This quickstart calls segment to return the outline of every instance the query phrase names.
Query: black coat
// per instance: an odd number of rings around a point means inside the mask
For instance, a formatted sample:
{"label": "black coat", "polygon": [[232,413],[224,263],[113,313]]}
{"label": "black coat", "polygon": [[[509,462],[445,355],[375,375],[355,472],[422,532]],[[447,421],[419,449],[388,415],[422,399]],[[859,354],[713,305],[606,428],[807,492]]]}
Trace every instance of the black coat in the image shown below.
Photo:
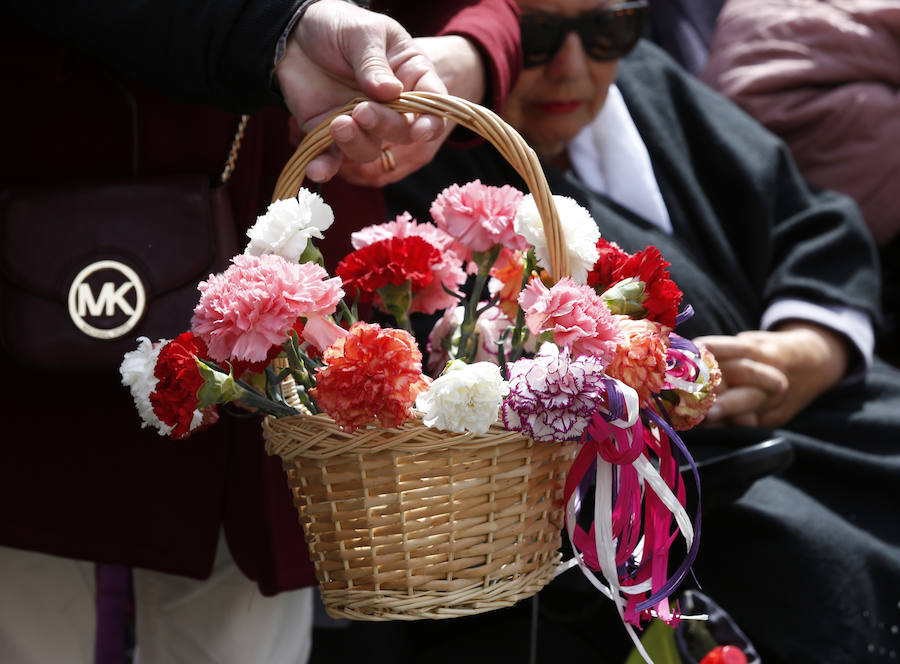
{"label": "black coat", "polygon": [[[552,193],[572,196],[591,211],[604,237],[633,252],[653,243],[672,264],[671,273],[697,314],[677,329],[682,335],[727,334],[757,328],[766,304],[781,296],[857,307],[877,318],[879,290],[877,256],[854,203],[844,196],[811,188],[798,173],[784,144],[737,108],[683,72],[657,48],[644,43],[620,64],[618,84],[646,146],[675,231],[672,236],[582,185],[573,174],[546,170]],[[781,431],[794,445],[798,458],[786,474],[758,481],[738,502],[705,518],[695,573],[704,590],[729,611],[757,644],[787,662],[847,664],[881,660],[900,647],[895,625],[900,624],[900,421],[900,373],[878,361],[862,381],[845,383],[827,393]],[[421,221],[427,220],[430,201],[447,185],[479,179],[493,185],[522,183],[489,145],[473,151],[444,150],[435,162],[414,177],[387,190],[388,211],[392,214],[408,209]],[[716,447],[734,446],[769,433],[725,429],[714,436]],[[686,436],[689,446],[709,443],[708,431]]]}

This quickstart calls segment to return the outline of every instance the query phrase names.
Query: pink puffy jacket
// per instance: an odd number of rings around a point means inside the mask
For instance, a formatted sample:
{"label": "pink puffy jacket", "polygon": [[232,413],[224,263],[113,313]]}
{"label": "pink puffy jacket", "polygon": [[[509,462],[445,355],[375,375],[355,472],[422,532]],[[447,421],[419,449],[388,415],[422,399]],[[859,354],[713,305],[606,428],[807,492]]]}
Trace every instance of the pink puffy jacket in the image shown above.
{"label": "pink puffy jacket", "polygon": [[703,80],[729,97],[788,143],[802,171],[811,183],[848,194],[856,199],[877,242],[882,246],[900,233],[900,3],[896,0],[729,0],[720,14]]}

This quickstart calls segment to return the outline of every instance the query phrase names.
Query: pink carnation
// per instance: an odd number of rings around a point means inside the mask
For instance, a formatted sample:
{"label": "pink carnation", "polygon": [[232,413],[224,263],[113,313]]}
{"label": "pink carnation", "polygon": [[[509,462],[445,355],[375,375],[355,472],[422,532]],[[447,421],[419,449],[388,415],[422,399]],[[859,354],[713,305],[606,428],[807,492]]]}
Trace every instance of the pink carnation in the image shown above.
{"label": "pink carnation", "polygon": [[525,314],[526,325],[532,334],[538,335],[544,332],[551,332],[556,345],[569,347],[573,356],[590,355],[599,358],[605,367],[613,359],[618,345],[624,341],[624,336],[607,306],[591,287],[577,284],[570,278],[564,278],[549,289],[538,279],[532,279],[520,295],[519,302]]}
{"label": "pink carnation", "polygon": [[442,191],[431,205],[430,212],[438,227],[457,239],[470,252],[485,252],[499,244],[513,249],[524,250],[529,246],[524,237],[515,231],[514,222],[519,204],[523,197],[523,193],[508,185],[497,187],[483,185],[478,179],[461,187],[455,184]]}
{"label": "pink carnation", "polygon": [[403,213],[391,222],[368,226],[352,234],[351,239],[352,246],[358,250],[362,248],[393,237],[404,238],[415,236],[420,237],[437,249],[440,254],[440,259],[430,265],[435,277],[429,284],[414,294],[410,306],[409,313],[420,312],[431,314],[455,305],[458,299],[444,291],[444,286],[453,292],[461,294],[460,287],[465,281],[466,275],[462,267],[463,256],[456,251],[457,244],[454,238],[432,224],[420,224],[407,213]]}
{"label": "pink carnation", "polygon": [[232,258],[232,265],[223,273],[211,277],[198,285],[202,297],[194,310],[192,331],[207,344],[210,357],[218,361],[243,361],[256,362],[265,360],[273,346],[281,345],[299,317],[311,315],[330,315],[343,294],[339,278],[326,279],[328,273],[320,266],[312,263],[294,264],[277,255],[248,256],[240,255]]}

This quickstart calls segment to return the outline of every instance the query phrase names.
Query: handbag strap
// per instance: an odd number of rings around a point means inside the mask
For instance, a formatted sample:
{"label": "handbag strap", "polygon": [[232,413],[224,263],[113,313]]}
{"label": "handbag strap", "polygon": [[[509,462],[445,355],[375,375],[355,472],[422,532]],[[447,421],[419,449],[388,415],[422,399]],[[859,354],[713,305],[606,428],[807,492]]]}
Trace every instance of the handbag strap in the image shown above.
{"label": "handbag strap", "polygon": [[233,139],[225,165],[220,177],[220,184],[225,185],[230,179],[236,165],[236,162],[245,130],[250,115],[245,114],[241,116],[238,126]]}

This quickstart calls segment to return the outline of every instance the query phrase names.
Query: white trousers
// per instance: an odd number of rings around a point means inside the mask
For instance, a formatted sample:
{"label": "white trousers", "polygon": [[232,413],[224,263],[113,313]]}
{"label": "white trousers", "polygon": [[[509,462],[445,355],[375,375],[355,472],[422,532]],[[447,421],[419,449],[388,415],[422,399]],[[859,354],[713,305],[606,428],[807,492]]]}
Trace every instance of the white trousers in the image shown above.
{"label": "white trousers", "polygon": [[[261,596],[256,585],[241,574],[221,537],[211,578],[201,581],[153,571],[134,569],[134,583],[136,618],[136,664],[306,664],[312,646],[313,588],[306,588],[268,597]],[[92,664],[96,626],[94,564],[0,546],[0,661],[4,664]]]}
{"label": "white trousers", "polygon": [[3,547],[0,547],[0,662],[11,664],[90,664],[93,660],[93,646],[96,626],[94,564],[90,563]]}

